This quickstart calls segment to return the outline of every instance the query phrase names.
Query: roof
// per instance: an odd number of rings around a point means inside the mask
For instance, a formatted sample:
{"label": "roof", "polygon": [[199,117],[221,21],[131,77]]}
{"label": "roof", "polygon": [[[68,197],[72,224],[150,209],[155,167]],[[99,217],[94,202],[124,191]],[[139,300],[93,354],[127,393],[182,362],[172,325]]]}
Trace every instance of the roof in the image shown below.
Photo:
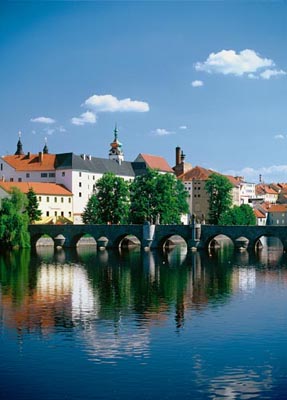
{"label": "roof", "polygon": [[163,172],[167,172],[174,173],[173,169],[170,166],[164,158],[160,156],[158,156],[147,154],[140,153],[137,157],[135,161],[136,162],[144,162],[149,168],[158,170]]}
{"label": "roof", "polygon": [[4,190],[9,193],[11,192],[13,188],[15,188],[19,189],[22,193],[28,193],[29,189],[32,187],[36,195],[55,195],[68,196],[72,196],[72,193],[62,185],[53,183],[31,182],[0,182],[0,187]]}
{"label": "roof", "polygon": [[266,216],[262,211],[258,209],[254,209],[254,213],[257,219],[258,218],[265,218]]}
{"label": "roof", "polygon": [[269,207],[268,212],[275,213],[282,213],[287,212],[287,205],[285,204],[280,205],[278,204],[274,204]]}
{"label": "roof", "polygon": [[277,191],[272,188],[268,185],[264,184],[258,184],[260,185],[256,185],[256,193],[259,194],[269,194],[276,195],[278,194]]}
{"label": "roof", "polygon": [[95,157],[84,155],[80,156],[73,153],[63,153],[56,155],[56,161],[55,165],[56,169],[70,169],[95,173],[103,174],[109,172],[111,172],[119,176],[124,176],[133,177],[137,175],[141,171],[146,169],[143,163],[139,163],[124,161],[120,163],[116,160],[107,159]]}
{"label": "roof", "polygon": [[46,171],[55,170],[55,165],[56,155],[52,154],[42,154],[42,162],[39,154],[28,154],[24,155],[7,155],[2,157],[3,160],[13,168],[18,171],[41,171],[45,170]]}
{"label": "roof", "polygon": [[195,167],[189,170],[185,173],[177,177],[181,180],[183,181],[202,180],[207,180],[211,174],[215,172],[215,171],[198,166],[195,166]]}

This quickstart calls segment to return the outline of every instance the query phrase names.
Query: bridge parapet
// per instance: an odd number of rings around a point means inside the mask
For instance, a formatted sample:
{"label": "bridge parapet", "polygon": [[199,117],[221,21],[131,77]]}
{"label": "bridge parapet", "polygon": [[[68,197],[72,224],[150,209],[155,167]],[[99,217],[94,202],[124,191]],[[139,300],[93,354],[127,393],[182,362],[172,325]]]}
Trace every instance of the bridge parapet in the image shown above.
{"label": "bridge parapet", "polygon": [[106,243],[107,247],[118,247],[121,240],[130,235],[137,237],[140,242],[142,247],[155,248],[162,247],[165,241],[172,236],[177,235],[181,237],[186,241],[188,248],[207,248],[212,240],[219,235],[223,235],[228,237],[232,240],[234,244],[244,241],[245,237],[248,241],[248,248],[255,248],[257,241],[263,236],[271,236],[279,238],[283,245],[285,250],[287,250],[287,226],[226,226],[204,225],[198,226],[198,224],[186,225],[155,225],[146,224],[142,225],[30,225],[29,230],[31,238],[31,243],[34,247],[39,238],[44,235],[48,235],[54,240],[59,235],[64,235],[64,247],[75,247],[79,239],[87,234],[90,235],[98,242],[101,238],[106,238]]}

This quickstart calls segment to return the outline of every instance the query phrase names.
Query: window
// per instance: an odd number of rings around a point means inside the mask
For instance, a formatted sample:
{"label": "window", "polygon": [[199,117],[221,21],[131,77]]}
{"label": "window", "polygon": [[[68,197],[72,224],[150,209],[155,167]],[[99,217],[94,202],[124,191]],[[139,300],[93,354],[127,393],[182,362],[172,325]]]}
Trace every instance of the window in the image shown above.
{"label": "window", "polygon": [[47,217],[49,217],[49,211],[47,211],[46,214]]}
{"label": "window", "polygon": [[64,217],[64,213],[65,212],[61,211],[61,216]]}
{"label": "window", "polygon": [[22,178],[18,178],[18,182],[22,182]]}
{"label": "window", "polygon": [[79,177],[83,176],[82,175],[81,171],[80,173],[79,171]]}
{"label": "window", "polygon": [[46,201],[49,202],[49,197],[48,198],[47,196]]}
{"label": "window", "polygon": [[57,197],[54,197],[54,202],[57,203]]}
{"label": "window", "polygon": [[49,173],[49,177],[55,177],[55,173]]}
{"label": "window", "polygon": [[15,180],[12,178],[10,178],[10,182],[13,182]]}
{"label": "window", "polygon": [[42,199],[40,195],[38,198],[39,203],[40,202],[41,202]]}
{"label": "window", "polygon": [[79,197],[82,197],[82,193],[80,191],[79,193]]}
{"label": "window", "polygon": [[82,187],[82,182],[79,182],[79,187]]}
{"label": "window", "polygon": [[41,178],[46,178],[47,177],[47,173],[41,173]]}
{"label": "window", "polygon": [[70,210],[68,214],[69,216],[70,218],[71,216],[71,212]]}
{"label": "window", "polygon": [[55,217],[57,217],[57,211],[54,212]]}
{"label": "window", "polygon": [[93,180],[95,180],[95,176],[93,174]]}
{"label": "window", "polygon": [[62,196],[61,198],[61,203],[65,202],[64,201],[64,198]]}
{"label": "window", "polygon": [[65,175],[65,172],[62,172],[62,177],[66,176]]}
{"label": "window", "polygon": [[26,173],[26,178],[30,178],[30,173]]}
{"label": "window", "polygon": [[1,172],[3,169],[3,163],[1,163]]}
{"label": "window", "polygon": [[70,199],[69,197],[68,202],[71,203],[71,198]]}

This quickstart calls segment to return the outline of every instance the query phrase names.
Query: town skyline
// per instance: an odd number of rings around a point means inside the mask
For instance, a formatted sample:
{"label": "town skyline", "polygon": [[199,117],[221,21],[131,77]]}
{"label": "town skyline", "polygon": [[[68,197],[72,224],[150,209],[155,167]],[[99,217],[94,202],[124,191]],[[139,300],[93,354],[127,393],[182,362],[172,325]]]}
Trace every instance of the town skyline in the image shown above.
{"label": "town skyline", "polygon": [[163,2],[147,3],[115,2],[5,2],[0,7],[1,94],[2,116],[1,120],[2,155],[14,153],[18,131],[22,131],[23,150],[36,153],[44,146],[45,136],[51,153],[73,152],[90,154],[106,159],[116,123],[126,160],[133,160],[140,152],[162,156],[173,166],[175,146],[180,146],[186,155],[186,161],[227,174],[243,175],[246,180],[258,182],[260,173],[265,182],[287,182],[286,142],[287,138],[286,117],[287,59],[284,51],[287,29],[287,2],[229,4],[218,2]]}

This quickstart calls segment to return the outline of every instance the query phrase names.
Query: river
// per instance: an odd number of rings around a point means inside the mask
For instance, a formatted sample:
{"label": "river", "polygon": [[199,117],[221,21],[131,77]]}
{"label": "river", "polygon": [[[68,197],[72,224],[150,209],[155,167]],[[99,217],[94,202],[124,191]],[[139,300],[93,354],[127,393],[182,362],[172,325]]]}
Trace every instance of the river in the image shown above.
{"label": "river", "polygon": [[147,252],[137,249],[121,251],[109,251],[83,247],[73,251],[55,250],[48,247],[38,248],[36,252],[18,251],[0,254],[0,398],[4,400],[121,399],[281,399],[286,397],[287,365],[287,256],[278,247],[266,247],[254,255],[245,251],[237,253],[228,247],[212,252],[187,252],[185,248],[178,246],[166,252]]}

